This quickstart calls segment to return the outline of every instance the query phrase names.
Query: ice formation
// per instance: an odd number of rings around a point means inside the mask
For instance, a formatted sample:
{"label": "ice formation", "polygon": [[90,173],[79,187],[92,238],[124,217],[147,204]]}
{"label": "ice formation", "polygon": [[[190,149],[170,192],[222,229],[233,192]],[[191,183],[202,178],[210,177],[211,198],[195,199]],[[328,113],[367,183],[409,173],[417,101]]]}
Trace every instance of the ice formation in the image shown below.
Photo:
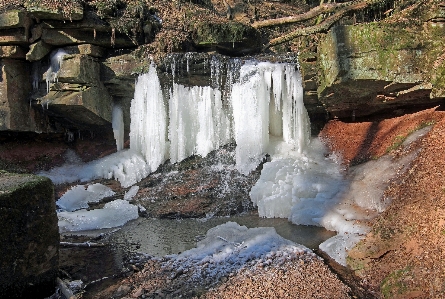
{"label": "ice formation", "polygon": [[112,196],[116,193],[108,187],[101,184],[97,183],[88,186],[86,189],[84,185],[78,185],[74,186],[63,195],[56,203],[60,210],[71,212],[76,210],[88,208],[89,207],[88,203],[97,202],[104,198],[110,196]]}
{"label": "ice formation", "polygon": [[241,67],[239,82],[235,83],[231,92],[231,101],[233,108],[234,130],[234,136],[236,144],[236,162],[238,170],[242,173],[246,174],[256,168],[262,160],[270,144],[270,135],[281,137],[284,142],[291,144],[299,151],[308,143],[310,134],[308,116],[303,104],[301,78],[300,73],[296,70],[294,65],[266,63],[264,62],[259,64],[247,63]]}
{"label": "ice formation", "polygon": [[[345,264],[346,252],[370,230],[366,222],[385,209],[390,201],[381,199],[385,185],[396,172],[398,168],[408,164],[410,157],[401,159],[398,167],[390,158],[384,158],[351,168],[347,177],[334,158],[327,155],[323,145],[319,139],[310,140],[310,129],[308,116],[303,104],[303,92],[300,74],[295,64],[232,60],[227,63],[227,79],[222,81],[221,70],[222,62],[214,57],[209,61],[204,62],[204,68],[209,67],[211,74],[211,86],[186,86],[175,83],[168,87],[161,85],[155,65],[150,66],[148,73],[141,75],[136,81],[134,98],[131,104],[130,149],[123,149],[123,133],[122,110],[116,105],[113,110],[113,126],[118,152],[87,164],[82,164],[74,158],[66,165],[41,174],[48,176],[56,183],[93,180],[98,178],[117,179],[123,187],[130,187],[154,171],[167,160],[174,164],[194,154],[203,156],[227,143],[236,142],[236,169],[244,175],[257,168],[267,154],[271,155],[271,162],[265,163],[260,178],[250,193],[252,201],[258,206],[260,217],[284,217],[296,224],[321,226],[339,233],[319,246],[340,263]],[[71,214],[61,214],[61,229],[89,229],[103,225],[106,220],[98,220],[106,209],[110,216],[119,214],[113,207],[118,206],[129,213],[129,219],[137,214],[137,208],[121,201],[117,201],[103,211],[78,211]],[[56,80],[58,71],[64,52],[58,50],[51,55],[51,66],[47,73],[47,82]],[[60,198],[58,205],[68,210],[87,207],[80,199],[76,208],[69,200]],[[138,192],[133,187],[124,196],[128,200]],[[174,60],[170,67],[174,77],[179,68]],[[77,192],[89,192],[78,187]],[[186,69],[190,69],[188,55]],[[226,228],[236,229],[232,224]],[[226,242],[221,239],[215,244]],[[74,219],[83,220],[77,223]]]}
{"label": "ice formation", "polygon": [[[251,190],[250,195],[254,204],[258,206],[259,215],[265,217],[284,217],[296,224],[322,226],[329,230],[335,231],[339,234],[321,243],[320,248],[342,265],[346,265],[347,252],[370,231],[369,222],[379,213],[384,211],[390,202],[388,198],[383,197],[384,192],[390,181],[400,171],[404,171],[417,153],[413,152],[396,160],[389,156],[384,156],[350,168],[347,174],[342,170],[334,157],[326,157],[326,151],[319,139],[313,139],[310,144],[301,152],[277,149],[271,158],[271,162],[265,163],[259,180]],[[418,139],[424,132],[420,132],[416,134]],[[412,141],[416,138],[408,138]]]}
{"label": "ice formation", "polygon": [[117,151],[123,150],[124,146],[124,127],[123,112],[121,106],[117,105],[113,105],[112,116],[112,126],[114,137],[116,141],[116,145]]}
{"label": "ice formation", "polygon": [[58,49],[51,52],[50,57],[50,65],[46,73],[47,92],[49,92],[50,88],[50,83],[52,83],[57,82],[57,78],[58,72],[61,66],[63,58],[63,57],[68,54],[62,49]]}
{"label": "ice formation", "polygon": [[139,190],[139,186],[135,185],[136,186],[133,186],[126,192],[124,196],[124,200],[130,200],[136,195]]}
{"label": "ice formation", "polygon": [[174,268],[178,271],[190,270],[195,272],[190,278],[199,282],[203,279],[211,279],[214,281],[231,273],[243,267],[249,262],[261,262],[267,265],[271,261],[272,257],[280,259],[284,262],[302,254],[307,254],[315,256],[310,249],[302,245],[296,244],[279,236],[273,227],[265,227],[249,228],[241,226],[234,222],[229,222],[215,227],[208,231],[205,238],[197,243],[197,247],[186,251],[173,257],[165,266]]}
{"label": "ice formation", "polygon": [[74,231],[94,230],[96,229],[117,227],[123,225],[127,222],[138,218],[138,207],[129,203],[124,200],[119,199],[108,203],[106,203],[103,209],[96,209],[88,211],[83,209],[73,212],[58,212],[59,224],[59,232]]}
{"label": "ice formation", "polygon": [[[140,75],[136,83],[134,98],[131,103],[130,148],[84,165],[71,164],[41,174],[54,178],[56,184],[64,180],[64,175],[53,175],[69,169],[71,174],[66,180],[73,181],[87,181],[98,178],[114,178],[120,181],[123,187],[128,187],[136,183],[155,170],[168,159],[173,163],[178,162],[194,154],[205,156],[211,151],[234,140],[237,144],[236,153],[236,166],[241,173],[246,174],[256,168],[263,159],[267,151],[271,150],[270,134],[295,150],[299,151],[308,143],[309,129],[308,117],[302,101],[301,77],[294,64],[278,64],[248,61],[243,65],[233,64],[234,68],[238,67],[239,79],[235,80],[230,73],[228,81],[236,81],[233,85],[228,83],[222,88],[218,59],[211,60],[213,86],[196,86],[188,87],[174,83],[168,94],[164,94],[154,63],[150,67],[148,73]],[[117,142],[117,148],[121,150],[123,131],[121,109],[115,105],[113,112],[113,128]],[[62,53],[56,52],[53,57],[61,57]],[[175,65],[171,64],[172,72],[175,73]]]}

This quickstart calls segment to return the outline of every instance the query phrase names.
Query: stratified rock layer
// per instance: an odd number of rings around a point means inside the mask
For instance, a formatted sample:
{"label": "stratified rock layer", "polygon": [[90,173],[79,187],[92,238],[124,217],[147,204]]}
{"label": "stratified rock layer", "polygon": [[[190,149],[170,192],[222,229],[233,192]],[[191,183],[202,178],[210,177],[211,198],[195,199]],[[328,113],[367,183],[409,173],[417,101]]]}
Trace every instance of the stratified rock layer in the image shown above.
{"label": "stratified rock layer", "polygon": [[[389,19],[384,22],[367,23],[354,26],[338,26],[332,29],[319,44],[319,78],[318,95],[326,110],[339,117],[351,117],[369,115],[381,111],[387,111],[399,109],[410,106],[432,106],[442,102],[445,95],[445,72],[443,48],[445,29],[442,16],[445,11],[444,5],[424,5],[416,8],[405,18]],[[416,22],[408,22],[411,17]]]}

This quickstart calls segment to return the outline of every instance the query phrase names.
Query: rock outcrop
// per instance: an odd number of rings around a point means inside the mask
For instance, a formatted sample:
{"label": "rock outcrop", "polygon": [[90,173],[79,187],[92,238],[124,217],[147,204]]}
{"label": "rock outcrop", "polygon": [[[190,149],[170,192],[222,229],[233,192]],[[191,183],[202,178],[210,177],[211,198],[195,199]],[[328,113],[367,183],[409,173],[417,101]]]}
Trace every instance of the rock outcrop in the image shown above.
{"label": "rock outcrop", "polygon": [[445,71],[443,46],[444,40],[444,22],[445,6],[437,4],[430,7],[423,5],[416,6],[410,15],[390,18],[384,21],[350,26],[337,26],[328,33],[319,44],[319,81],[318,92],[319,98],[325,107],[333,116],[344,117],[362,116],[376,113],[380,111],[392,111],[411,106],[430,107],[442,103],[445,95]]}
{"label": "rock outcrop", "polygon": [[[141,45],[152,42],[156,33],[162,26],[162,20],[157,16],[155,8],[141,7],[127,7],[127,11],[133,11],[138,15],[133,17],[124,13],[119,20],[113,13],[113,3],[106,7],[85,7],[75,0],[68,10],[47,6],[37,2],[27,2],[21,7],[11,10],[4,10],[0,15],[0,56],[2,68],[0,86],[2,97],[0,104],[0,131],[11,131],[53,133],[74,132],[82,130],[92,131],[110,129],[112,106],[117,104],[128,108],[134,91],[134,81],[138,73],[143,71],[148,59]],[[215,51],[238,55],[255,52],[259,49],[261,40],[258,31],[249,26],[237,21],[224,22],[220,20],[213,23],[202,20],[192,24],[188,29],[191,34],[188,49],[200,49],[204,51]],[[127,113],[124,119],[128,129],[129,118]],[[121,53],[124,48],[127,54]]]}
{"label": "rock outcrop", "polygon": [[0,249],[0,298],[39,298],[51,295],[55,289],[56,278],[58,274],[58,259],[59,237],[53,186],[49,179],[33,175],[23,175],[11,174],[0,171],[0,238],[2,242]]}

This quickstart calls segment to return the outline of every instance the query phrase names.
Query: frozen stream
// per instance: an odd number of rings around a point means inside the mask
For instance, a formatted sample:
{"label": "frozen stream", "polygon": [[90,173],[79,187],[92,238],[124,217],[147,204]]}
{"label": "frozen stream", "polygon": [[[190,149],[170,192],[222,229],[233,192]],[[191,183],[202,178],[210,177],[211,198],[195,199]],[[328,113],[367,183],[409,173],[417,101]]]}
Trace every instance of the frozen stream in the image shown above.
{"label": "frozen stream", "polygon": [[311,249],[316,249],[320,243],[336,234],[321,227],[311,226],[294,225],[286,219],[278,218],[261,218],[256,215],[241,215],[243,216],[221,217],[211,218],[205,221],[198,219],[184,219],[180,220],[160,219],[140,218],[128,223],[117,232],[110,237],[110,242],[118,244],[125,244],[127,250],[134,252],[142,252],[154,256],[161,256],[179,253],[194,248],[198,240],[202,239],[208,230],[221,224],[232,221],[249,228],[258,227],[274,227],[279,235],[298,244],[302,244]]}

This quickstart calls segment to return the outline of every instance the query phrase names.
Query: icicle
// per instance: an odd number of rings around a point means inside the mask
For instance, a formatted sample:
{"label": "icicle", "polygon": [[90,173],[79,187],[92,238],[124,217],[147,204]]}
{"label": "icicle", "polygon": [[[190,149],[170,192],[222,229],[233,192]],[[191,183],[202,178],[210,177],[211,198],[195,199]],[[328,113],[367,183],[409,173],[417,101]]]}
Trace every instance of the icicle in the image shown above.
{"label": "icicle", "polygon": [[68,54],[62,49],[58,49],[53,51],[50,55],[50,65],[46,73],[47,94],[48,92],[49,94],[50,87],[50,83],[54,83],[57,82],[57,76],[63,60],[63,57]]}
{"label": "icicle", "polygon": [[116,139],[116,143],[117,151],[123,150],[124,146],[124,125],[122,108],[118,105],[114,105],[113,107],[112,116],[112,125],[115,141]]}
{"label": "icicle", "polygon": [[135,90],[135,95],[130,108],[131,120],[130,142],[131,148],[142,155],[146,161],[149,172],[155,171],[161,163],[167,159],[166,151],[167,145],[166,135],[167,129],[167,116],[161,86],[157,74],[155,65],[151,63],[148,74],[140,75],[136,83]]}
{"label": "icicle", "polygon": [[262,159],[269,141],[268,120],[269,122],[269,100],[266,83],[264,85],[264,77],[260,76],[257,66],[247,62],[241,69],[240,78],[240,82],[235,84],[232,89],[231,100],[233,106],[234,132],[235,140],[237,145],[236,150],[236,165],[238,170],[243,174],[247,174],[258,166]]}

